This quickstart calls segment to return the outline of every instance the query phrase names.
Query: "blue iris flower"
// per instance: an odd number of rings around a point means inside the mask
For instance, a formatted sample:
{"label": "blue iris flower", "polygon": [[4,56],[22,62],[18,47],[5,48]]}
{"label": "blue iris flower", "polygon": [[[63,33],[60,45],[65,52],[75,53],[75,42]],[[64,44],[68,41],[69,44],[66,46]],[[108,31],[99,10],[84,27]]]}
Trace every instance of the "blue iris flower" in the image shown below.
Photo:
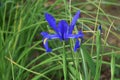
{"label": "blue iris flower", "polygon": [[74,27],[80,15],[80,11],[77,11],[74,17],[73,18],[73,19],[70,25],[68,25],[68,24],[65,20],[61,20],[57,23],[59,24],[56,24],[56,21],[53,16],[47,13],[45,13],[45,18],[50,26],[55,32],[55,34],[49,34],[46,32],[41,32],[41,34],[43,37],[43,44],[46,50],[46,52],[51,52],[52,51],[48,46],[48,40],[53,39],[67,40],[67,39],[71,38],[76,39],[76,42],[74,47],[74,51],[76,51],[80,46],[82,38],[83,40],[84,33],[83,35],[82,31],[80,31],[76,34],[72,34]]}

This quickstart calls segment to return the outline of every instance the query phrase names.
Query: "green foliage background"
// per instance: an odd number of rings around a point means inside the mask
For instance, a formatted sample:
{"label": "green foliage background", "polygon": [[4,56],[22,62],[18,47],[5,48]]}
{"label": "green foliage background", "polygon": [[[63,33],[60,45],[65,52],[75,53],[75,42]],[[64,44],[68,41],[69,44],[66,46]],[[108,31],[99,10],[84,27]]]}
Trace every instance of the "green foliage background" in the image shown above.
{"label": "green foliage background", "polygon": [[[120,33],[120,27],[119,20],[120,22],[120,17],[115,15],[115,16],[106,11],[104,8],[109,9],[113,12],[112,7],[120,7],[119,0],[85,0],[87,1],[79,0],[51,0],[1,0],[0,3],[0,80],[94,80],[98,80],[102,79],[103,80],[102,75],[106,76],[105,78],[110,78],[112,80],[119,80],[120,76],[120,59],[119,55],[120,51],[120,46],[116,44],[114,45],[109,43],[115,39],[119,41],[120,39],[119,35]],[[57,22],[62,19],[66,20],[70,23],[73,16],[77,10],[81,10],[81,17],[78,21],[75,28],[75,34],[78,30],[82,29],[85,34],[85,40],[80,49],[75,53],[73,52],[74,40],[69,40],[67,43],[66,41],[64,47],[59,40],[50,40],[49,43],[50,47],[54,50],[50,53],[46,53],[43,47],[42,42],[42,37],[39,32],[45,31],[50,33],[54,33],[47,23],[44,18],[44,13],[47,12],[51,14],[56,18]],[[103,32],[101,35],[97,27],[100,23],[102,26]],[[108,77],[104,72],[106,68],[105,66],[107,66],[108,71],[107,71],[110,77]],[[108,60],[104,60],[104,56],[110,59]],[[112,36],[115,37],[110,40],[108,38]],[[67,73],[66,75],[62,73],[64,72]],[[66,61],[65,65],[63,61]],[[64,71],[65,67],[67,69]],[[63,51],[65,55],[63,55]],[[65,59],[63,60],[63,56]]]}

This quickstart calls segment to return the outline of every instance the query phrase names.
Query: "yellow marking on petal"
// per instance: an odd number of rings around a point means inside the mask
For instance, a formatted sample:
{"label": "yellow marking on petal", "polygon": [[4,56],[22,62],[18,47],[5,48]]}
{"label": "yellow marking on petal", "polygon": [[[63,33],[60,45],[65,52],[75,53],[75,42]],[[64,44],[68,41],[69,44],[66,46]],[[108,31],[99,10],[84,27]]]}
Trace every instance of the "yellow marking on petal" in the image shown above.
{"label": "yellow marking on petal", "polygon": [[46,38],[43,40],[43,44],[45,44],[48,38]]}
{"label": "yellow marking on petal", "polygon": [[53,30],[49,30],[50,33],[54,33],[54,31]]}
{"label": "yellow marking on petal", "polygon": [[78,39],[81,43],[81,39],[79,38]]}

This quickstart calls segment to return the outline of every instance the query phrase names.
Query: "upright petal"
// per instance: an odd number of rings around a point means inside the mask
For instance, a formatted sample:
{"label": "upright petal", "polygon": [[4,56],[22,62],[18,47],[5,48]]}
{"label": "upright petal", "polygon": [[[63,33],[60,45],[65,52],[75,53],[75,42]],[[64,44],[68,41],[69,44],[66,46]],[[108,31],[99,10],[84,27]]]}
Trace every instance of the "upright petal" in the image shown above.
{"label": "upright petal", "polygon": [[45,13],[45,18],[50,26],[50,27],[54,29],[55,32],[58,32],[56,25],[56,21],[53,16],[47,13]]}
{"label": "upright petal", "polygon": [[80,15],[80,11],[77,11],[75,15],[72,20],[71,25],[70,23],[69,33],[72,34],[72,32],[76,23],[76,22]]}
{"label": "upright petal", "polygon": [[74,48],[74,52],[76,52],[78,48],[79,48],[81,43],[79,39],[76,39],[76,42]]}
{"label": "upright petal", "polygon": [[68,27],[69,27],[67,22],[65,20],[61,20],[58,24],[58,26],[61,38],[62,38],[62,40],[66,39],[66,36],[68,32]]}

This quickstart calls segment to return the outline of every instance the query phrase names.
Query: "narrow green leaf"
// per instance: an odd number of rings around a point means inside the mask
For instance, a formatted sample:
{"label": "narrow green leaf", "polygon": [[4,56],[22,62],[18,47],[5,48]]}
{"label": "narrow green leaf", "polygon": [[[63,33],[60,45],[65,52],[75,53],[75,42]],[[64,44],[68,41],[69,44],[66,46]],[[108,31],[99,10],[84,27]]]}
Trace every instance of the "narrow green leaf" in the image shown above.
{"label": "narrow green leaf", "polygon": [[94,76],[96,71],[95,70],[96,66],[95,68],[95,64],[91,56],[90,56],[88,51],[87,50],[85,45],[82,45],[81,47],[81,51],[82,50],[86,61],[88,65],[93,76]]}
{"label": "narrow green leaf", "polygon": [[115,54],[114,51],[111,55],[111,80],[114,80],[114,76],[115,68]]}

